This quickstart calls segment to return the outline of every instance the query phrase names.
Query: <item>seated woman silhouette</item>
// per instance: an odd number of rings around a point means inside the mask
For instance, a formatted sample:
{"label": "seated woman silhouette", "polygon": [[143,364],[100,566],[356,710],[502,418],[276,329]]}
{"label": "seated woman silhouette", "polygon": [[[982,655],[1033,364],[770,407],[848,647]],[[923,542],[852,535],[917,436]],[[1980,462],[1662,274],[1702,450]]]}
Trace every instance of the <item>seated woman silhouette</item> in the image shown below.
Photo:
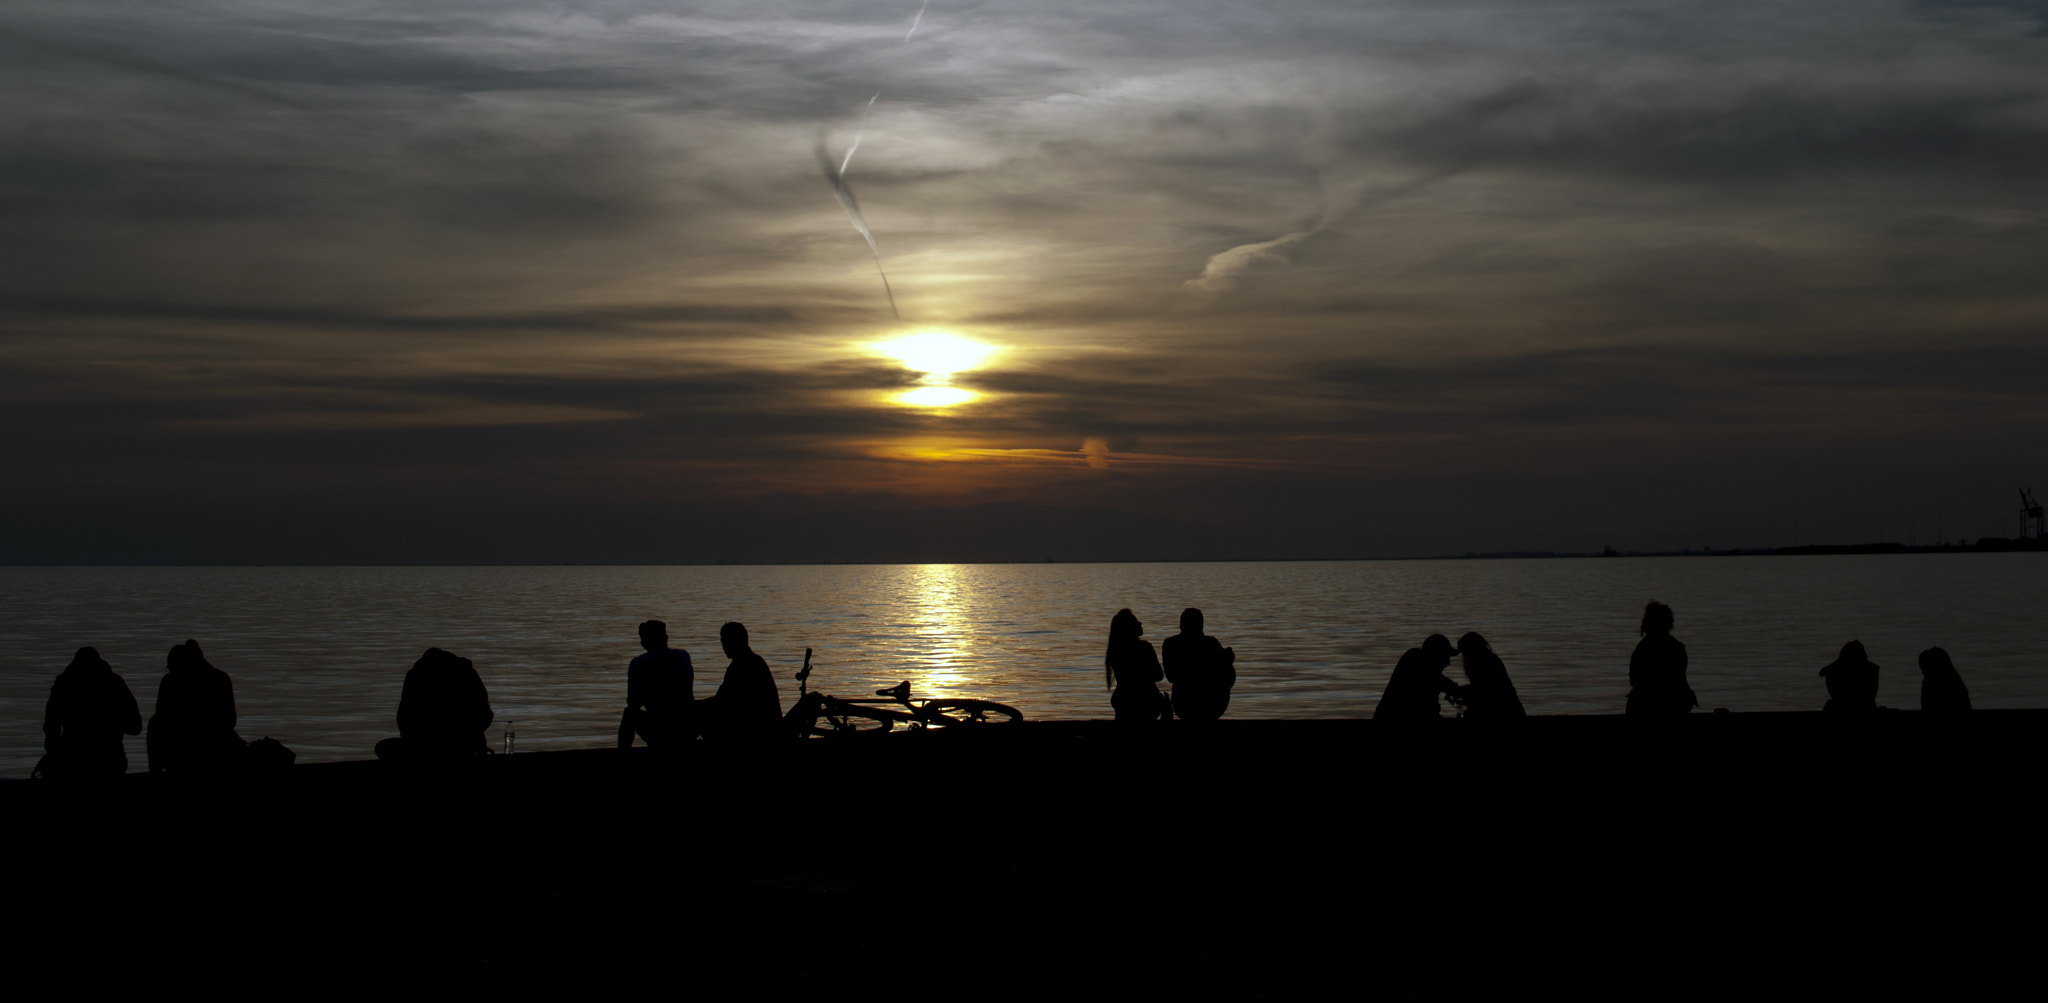
{"label": "seated woman silhouette", "polygon": [[1463,670],[1469,682],[1462,688],[1462,699],[1465,704],[1464,717],[1478,719],[1520,718],[1527,716],[1502,661],[1492,650],[1483,636],[1475,632],[1468,632],[1460,640],[1456,648],[1463,658]]}
{"label": "seated woman silhouette", "polygon": [[1675,621],[1671,608],[1654,600],[1646,605],[1640,625],[1641,638],[1629,661],[1630,690],[1626,705],[1626,714],[1645,716],[1676,716],[1688,714],[1698,704],[1697,697],[1687,683],[1688,656],[1684,645],[1670,636]]}
{"label": "seated woman silhouette", "polygon": [[1842,646],[1837,659],[1820,670],[1820,675],[1826,677],[1829,699],[1822,709],[1828,712],[1856,712],[1877,710],[1876,697],[1878,686],[1878,665],[1870,662],[1861,641],[1853,640]]}
{"label": "seated woman silhouette", "polygon": [[1164,676],[1156,653],[1151,643],[1142,639],[1143,626],[1129,608],[1118,610],[1112,620],[1105,658],[1106,684],[1112,691],[1111,702],[1117,722],[1138,722],[1160,720],[1171,716],[1170,702],[1156,685]]}
{"label": "seated woman silhouette", "polygon": [[1417,648],[1411,648],[1401,656],[1373,713],[1375,720],[1421,720],[1440,718],[1439,694],[1461,700],[1465,689],[1447,679],[1443,673],[1456,651],[1445,636],[1433,633]]}
{"label": "seated woman silhouette", "polygon": [[1919,654],[1919,665],[1923,673],[1920,702],[1923,712],[1964,712],[1972,709],[1968,692],[1948,653],[1940,647],[1933,647]]}
{"label": "seated woman silhouette", "polygon": [[1204,634],[1204,614],[1199,608],[1186,608],[1180,617],[1180,633],[1166,638],[1162,645],[1165,678],[1172,684],[1171,703],[1174,714],[1182,720],[1211,721],[1219,719],[1228,707],[1231,689],[1236,679],[1234,650],[1222,646],[1218,640]]}
{"label": "seated woman silhouette", "polygon": [[117,776],[126,772],[128,763],[123,737],[143,732],[138,705],[124,680],[101,658],[93,646],[79,648],[68,666],[54,681],[46,706],[44,725],[46,756],[37,770],[50,778],[84,779]]}
{"label": "seated woman silhouette", "polygon": [[375,747],[378,758],[415,760],[448,759],[489,753],[486,731],[494,719],[487,692],[471,661],[439,648],[429,648],[405,676],[397,716],[400,738],[383,740]]}
{"label": "seated woman silhouette", "polygon": [[765,660],[751,650],[747,628],[739,622],[728,622],[720,628],[721,645],[730,662],[720,686],[713,696],[697,704],[697,719],[707,740],[761,740],[783,734],[783,718],[777,685]]}
{"label": "seated woman silhouette", "polygon": [[207,661],[196,641],[189,640],[170,649],[166,659],[166,673],[160,683],[154,712],[148,723],[146,746],[150,771],[179,773],[214,771],[231,765],[247,744],[235,732],[237,716],[230,677]]}

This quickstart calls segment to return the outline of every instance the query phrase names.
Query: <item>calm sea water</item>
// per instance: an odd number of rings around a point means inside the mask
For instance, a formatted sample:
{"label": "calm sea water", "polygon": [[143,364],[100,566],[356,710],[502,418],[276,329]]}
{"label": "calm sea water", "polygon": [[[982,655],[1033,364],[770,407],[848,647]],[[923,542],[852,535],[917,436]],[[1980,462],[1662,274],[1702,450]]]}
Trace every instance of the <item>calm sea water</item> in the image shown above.
{"label": "calm sea water", "polygon": [[[722,621],[742,620],[781,681],[787,707],[805,646],[816,648],[814,684],[825,692],[858,696],[908,678],[919,696],[978,696],[1012,704],[1034,719],[1109,717],[1101,658],[1111,614],[1128,605],[1155,643],[1174,631],[1183,606],[1204,608],[1210,633],[1239,652],[1233,718],[1369,716],[1399,654],[1431,633],[1483,632],[1504,659],[1531,714],[1619,712],[1642,604],[1654,598],[1673,605],[1702,705],[1743,711],[1816,709],[1826,697],[1818,671],[1847,639],[1862,639],[1881,668],[1880,704],[1917,707],[1917,652],[1934,644],[1949,649],[1979,707],[2048,707],[2041,587],[2048,555],[1987,554],[1854,556],[1176,564],[682,567],[206,568],[0,568],[0,776],[24,776],[40,754],[42,709],[51,682],[78,646],[92,644],[124,675],[148,716],[168,647],[190,636],[234,679],[243,738],[278,737],[307,761],[366,758],[376,741],[391,734],[403,673],[426,647],[439,646],[473,659],[489,689],[500,732],[510,722],[522,751],[599,746],[613,741],[638,621],[657,617],[696,659],[699,696],[714,690],[725,666],[715,636]],[[128,741],[132,770],[145,765],[140,738]]]}

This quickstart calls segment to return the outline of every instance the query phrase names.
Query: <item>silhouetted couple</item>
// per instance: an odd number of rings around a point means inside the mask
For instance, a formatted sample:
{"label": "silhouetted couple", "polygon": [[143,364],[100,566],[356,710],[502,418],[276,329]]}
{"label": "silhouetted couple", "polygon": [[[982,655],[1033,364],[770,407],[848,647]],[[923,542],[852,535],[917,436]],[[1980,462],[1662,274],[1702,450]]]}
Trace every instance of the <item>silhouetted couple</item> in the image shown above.
{"label": "silhouetted couple", "polygon": [[436,647],[428,649],[405,675],[397,716],[400,737],[381,740],[374,749],[378,758],[414,762],[461,759],[491,752],[486,732],[494,719],[487,691],[471,661]]}
{"label": "silhouetted couple", "polygon": [[[1462,709],[1462,717],[1484,720],[1519,718],[1527,716],[1503,663],[1482,635],[1469,631],[1454,648],[1443,634],[1431,634],[1419,648],[1411,648],[1401,656],[1373,714],[1374,719],[1397,720],[1431,719],[1441,717],[1440,695]],[[1453,655],[1462,655],[1467,683],[1461,686],[1443,675]]]}
{"label": "silhouetted couple", "polygon": [[[1143,625],[1127,607],[1113,616],[1105,658],[1106,684],[1112,691],[1111,702],[1117,722],[1168,721],[1177,714],[1184,720],[1205,722],[1219,719],[1227,708],[1236,677],[1234,650],[1204,634],[1204,615],[1199,608],[1186,608],[1180,618],[1181,632],[1164,640],[1166,660],[1163,670],[1151,643],[1142,639]],[[1156,684],[1163,678],[1172,684],[1172,696],[1162,693]]]}
{"label": "silhouetted couple", "polygon": [[[1870,661],[1865,648],[1860,641],[1851,640],[1842,647],[1837,659],[1821,669],[1830,696],[1822,709],[1833,714],[1877,711],[1878,665]],[[1948,653],[1938,646],[1921,652],[1918,662],[1923,674],[1921,693],[1921,710],[1938,713],[1971,710],[1968,692]]]}
{"label": "silhouetted couple", "polygon": [[635,733],[652,748],[681,748],[701,734],[713,741],[768,739],[782,734],[784,716],[780,707],[778,689],[766,661],[752,651],[746,626],[730,621],[720,628],[721,645],[730,662],[716,694],[703,700],[695,700],[693,667],[687,651],[669,646],[666,624],[652,619],[639,626],[640,641],[646,652],[629,663],[627,702],[616,741],[620,749],[630,746]]}
{"label": "silhouetted couple", "polygon": [[237,714],[231,678],[207,660],[197,642],[189,640],[170,649],[166,659],[166,673],[159,686],[154,713],[149,720],[146,744],[150,772],[176,775],[219,772],[238,764],[248,745],[236,732]]}

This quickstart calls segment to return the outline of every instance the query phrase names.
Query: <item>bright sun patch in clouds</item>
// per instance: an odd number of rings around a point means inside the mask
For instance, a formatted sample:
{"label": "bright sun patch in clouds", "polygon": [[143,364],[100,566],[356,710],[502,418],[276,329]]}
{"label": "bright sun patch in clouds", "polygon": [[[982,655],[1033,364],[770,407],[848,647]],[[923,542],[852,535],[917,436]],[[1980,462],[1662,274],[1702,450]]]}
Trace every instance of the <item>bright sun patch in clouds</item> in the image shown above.
{"label": "bright sun patch in clouds", "polygon": [[979,395],[972,391],[950,386],[923,386],[898,394],[894,398],[897,402],[912,406],[925,407],[943,407],[961,404],[975,399]]}
{"label": "bright sun patch in clouds", "polygon": [[955,374],[980,367],[997,352],[994,346],[945,331],[924,331],[889,341],[873,343],[869,347],[895,359],[907,368],[923,374],[920,381],[923,385],[889,398],[897,403],[917,407],[947,407],[967,403],[981,396],[975,392],[947,385]]}
{"label": "bright sun patch in clouds", "polygon": [[902,363],[905,367],[925,374],[931,383],[943,383],[954,374],[978,367],[997,351],[993,346],[944,331],[928,331],[885,342],[874,343],[873,347]]}

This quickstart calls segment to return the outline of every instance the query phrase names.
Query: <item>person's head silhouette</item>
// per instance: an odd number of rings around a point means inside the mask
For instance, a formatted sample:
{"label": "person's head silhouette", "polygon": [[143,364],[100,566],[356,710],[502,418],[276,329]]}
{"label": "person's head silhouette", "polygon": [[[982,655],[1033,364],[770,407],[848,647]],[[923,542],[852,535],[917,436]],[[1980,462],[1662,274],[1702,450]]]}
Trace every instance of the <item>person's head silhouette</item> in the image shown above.
{"label": "person's head silhouette", "polygon": [[1137,639],[1143,635],[1143,625],[1129,608],[1125,608],[1118,611],[1113,617],[1110,630],[1110,639],[1112,643]]}
{"label": "person's head silhouette", "polygon": [[1189,607],[1184,610],[1180,616],[1180,629],[1182,633],[1192,636],[1198,636],[1202,634],[1204,629],[1204,613],[1198,608]]}
{"label": "person's head silhouette", "polygon": [[723,650],[728,657],[736,659],[750,652],[748,629],[740,622],[726,622],[720,629],[720,639]]}
{"label": "person's head silhouette", "polygon": [[1959,675],[1948,652],[1937,646],[1928,649],[1919,654],[1918,663],[1924,675],[1930,677],[1943,677]]}
{"label": "person's head silhouette", "polygon": [[1490,651],[1490,646],[1483,636],[1476,632],[1469,632],[1462,636],[1457,645],[1457,651],[1468,656]]}
{"label": "person's head silhouette", "polygon": [[647,652],[656,652],[668,648],[668,636],[665,622],[657,620],[649,620],[640,624],[638,628],[640,643]]}
{"label": "person's head silhouette", "polygon": [[1423,642],[1421,649],[1431,665],[1439,669],[1448,666],[1452,656],[1457,653],[1457,649],[1453,647],[1446,636],[1439,634],[1431,634]]}
{"label": "person's head silhouette", "polygon": [[1639,629],[1640,634],[1669,634],[1673,628],[1674,616],[1671,608],[1660,602],[1653,601],[1646,604]]}

